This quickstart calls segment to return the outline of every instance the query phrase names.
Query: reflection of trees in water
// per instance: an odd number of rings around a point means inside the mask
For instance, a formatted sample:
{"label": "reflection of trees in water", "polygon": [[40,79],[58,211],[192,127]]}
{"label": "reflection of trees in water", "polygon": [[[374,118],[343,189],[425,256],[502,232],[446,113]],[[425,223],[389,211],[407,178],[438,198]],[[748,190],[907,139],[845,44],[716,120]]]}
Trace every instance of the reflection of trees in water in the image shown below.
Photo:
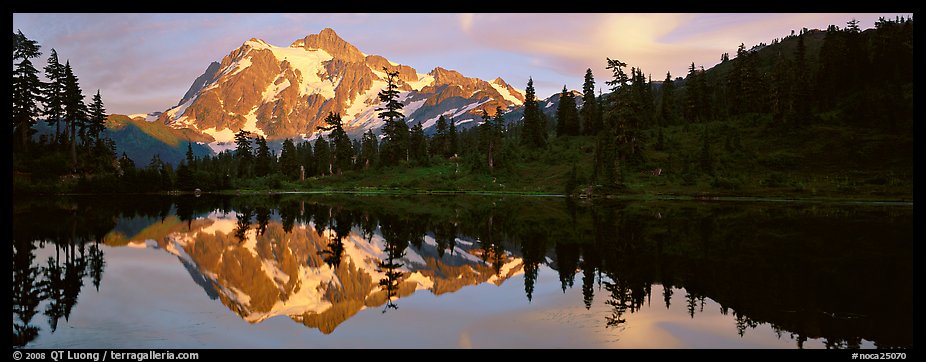
{"label": "reflection of trees in water", "polygon": [[31,324],[32,319],[37,313],[38,306],[43,297],[44,281],[40,280],[41,270],[34,262],[35,258],[35,243],[28,239],[14,238],[13,247],[12,293],[13,323],[13,347],[23,346],[38,336],[39,329]]}
{"label": "reflection of trees in water", "polygon": [[237,218],[237,223],[236,228],[234,232],[235,237],[241,242],[244,242],[246,239],[246,233],[250,227],[251,219],[254,215],[254,208],[247,206],[240,206],[236,212]]}
{"label": "reflection of trees in water", "polygon": [[384,250],[386,257],[378,262],[378,271],[385,274],[384,278],[380,279],[378,283],[386,295],[386,306],[383,311],[384,313],[388,308],[397,309],[397,306],[393,303],[393,298],[397,297],[401,281],[404,274],[399,268],[405,265],[397,260],[405,256],[405,251],[409,244],[410,240],[421,238],[421,234],[416,234],[411,221],[401,216],[395,215],[383,215],[380,219],[380,231],[384,241]]}
{"label": "reflection of trees in water", "polygon": [[[99,245],[103,237],[114,225],[113,214],[100,213],[93,207],[78,203],[52,208],[40,207],[15,215],[13,230],[13,274],[11,291],[13,311],[13,347],[24,346],[39,336],[40,328],[31,324],[41,304],[45,304],[42,313],[46,316],[51,332],[55,331],[61,318],[69,318],[84,284],[83,279],[88,276],[98,291],[105,266],[104,254]],[[51,243],[56,251],[43,262],[35,259],[36,248]],[[159,209],[155,215],[161,214]]]}
{"label": "reflection of trees in water", "polygon": [[256,207],[256,220],[258,224],[257,227],[257,235],[261,236],[265,233],[272,211],[267,207]]}
{"label": "reflection of trees in water", "polygon": [[343,241],[350,233],[353,223],[352,216],[349,211],[331,209],[334,217],[328,220],[329,223],[328,227],[332,229],[333,233],[329,238],[329,242],[326,249],[319,251],[319,255],[323,257],[324,262],[336,270],[340,266],[343,253],[344,253],[344,245]]}
{"label": "reflection of trees in water", "polygon": [[[188,227],[196,216],[220,206],[239,215],[234,235],[243,241],[252,217],[257,216],[257,236],[263,235],[276,210],[285,232],[292,232],[295,223],[312,221],[319,235],[331,235],[326,246],[318,252],[325,264],[342,273],[344,242],[355,225],[369,243],[378,230],[384,241],[384,257],[376,265],[383,278],[377,282],[389,308],[394,308],[405,276],[402,259],[411,244],[422,256],[424,234],[433,235],[439,269],[448,249],[453,256],[456,240],[478,240],[484,262],[499,276],[508,257],[522,258],[525,296],[531,302],[541,263],[557,270],[561,290],[573,288],[576,276],[581,278],[582,304],[590,310],[598,290],[600,303],[609,307],[603,323],[618,327],[652,298],[652,285],[661,284],[663,302],[668,309],[678,287],[684,294],[684,308],[691,318],[704,311],[707,297],[718,303],[723,316],[731,310],[730,327],[742,336],[766,322],[777,333],[792,338],[800,348],[809,338],[823,338],[827,348],[856,348],[864,337],[882,347],[912,345],[912,291],[908,258],[912,238],[900,231],[909,223],[904,213],[892,216],[866,212],[830,214],[826,209],[756,208],[687,204],[681,206],[604,204],[590,207],[575,204],[551,208],[551,202],[521,200],[449,205],[414,212],[383,206],[357,206],[349,202],[307,201],[303,199],[207,199],[189,203],[177,202],[175,211]],[[161,215],[172,206],[159,201],[147,206],[119,205],[105,218],[106,212],[70,213],[54,216],[74,223],[61,223],[50,233],[44,224],[22,227],[23,221],[14,221],[13,269],[14,345],[25,345],[40,333],[30,322],[41,309],[54,332],[61,317],[68,318],[87,276],[99,291],[105,261],[97,242],[113,225],[113,215]],[[35,243],[55,243],[55,255],[47,260],[35,261]],[[865,285],[871,290],[844,298],[859,285]],[[884,299],[892,301],[892,308],[883,308]],[[47,211],[33,217],[45,221]],[[887,240],[874,245],[870,240]]]}

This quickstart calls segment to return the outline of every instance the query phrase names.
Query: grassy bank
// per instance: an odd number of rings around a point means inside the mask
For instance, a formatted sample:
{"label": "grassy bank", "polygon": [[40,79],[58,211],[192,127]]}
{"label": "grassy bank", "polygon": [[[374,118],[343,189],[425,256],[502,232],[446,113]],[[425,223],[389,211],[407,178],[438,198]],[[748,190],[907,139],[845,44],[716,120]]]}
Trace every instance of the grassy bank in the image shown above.
{"label": "grassy bank", "polygon": [[[787,132],[767,127],[767,120],[745,118],[732,121],[663,128],[663,139],[660,143],[657,130],[647,131],[643,162],[636,164],[626,163],[622,170],[623,188],[611,192],[593,191],[593,195],[627,198],[736,198],[913,201],[912,138],[910,134],[874,131],[870,129],[822,124]],[[396,167],[345,172],[339,175],[308,178],[305,182],[258,179],[235,183],[238,189],[245,192],[264,190],[385,193],[447,193],[474,192],[506,194],[564,194],[572,167],[576,166],[578,191],[594,188],[593,167],[595,139],[590,137],[566,137],[553,140],[547,149],[514,154],[492,173],[472,166],[481,160],[463,159],[456,162],[437,160],[424,167]],[[706,133],[708,165],[704,163]],[[658,177],[651,174],[654,169],[662,169]]]}

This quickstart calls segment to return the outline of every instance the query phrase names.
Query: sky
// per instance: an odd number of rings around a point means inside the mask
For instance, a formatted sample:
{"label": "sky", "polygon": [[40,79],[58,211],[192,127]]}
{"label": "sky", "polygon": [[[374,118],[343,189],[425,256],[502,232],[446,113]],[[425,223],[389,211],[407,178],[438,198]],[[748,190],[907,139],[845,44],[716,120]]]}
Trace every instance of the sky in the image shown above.
{"label": "sky", "polygon": [[287,46],[296,40],[330,27],[365,54],[381,55],[394,62],[408,65],[425,74],[438,66],[489,81],[499,77],[522,91],[532,77],[539,98],[545,98],[566,88],[581,90],[585,70],[591,68],[598,87],[605,90],[610,74],[605,68],[607,58],[618,59],[651,75],[653,80],[663,80],[668,70],[674,77],[683,76],[692,62],[707,69],[718,63],[723,52],[734,54],[740,42],[749,47],[805,29],[825,29],[830,23],[843,27],[848,20],[857,19],[862,30],[872,27],[879,17],[910,16],[902,13],[835,14],[769,13],[754,14],[588,13],[552,14],[481,13],[347,14],[220,14],[198,13],[69,14],[13,13],[13,32],[19,30],[42,46],[42,56],[34,62],[38,68],[44,66],[53,47],[62,62],[69,59],[88,100],[99,88],[108,113],[131,114],[163,111],[177,104],[195,78],[202,74],[211,62],[220,60],[252,37],[276,46]]}

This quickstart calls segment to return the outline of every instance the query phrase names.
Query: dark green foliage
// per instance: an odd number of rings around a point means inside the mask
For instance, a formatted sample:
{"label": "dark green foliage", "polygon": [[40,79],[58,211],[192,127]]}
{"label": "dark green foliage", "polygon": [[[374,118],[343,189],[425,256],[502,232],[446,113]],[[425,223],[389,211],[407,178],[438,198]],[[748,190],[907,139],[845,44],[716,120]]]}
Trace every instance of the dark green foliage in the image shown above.
{"label": "dark green foliage", "polygon": [[100,142],[105,128],[105,122],[107,116],[99,89],[98,91],[93,97],[91,105],[89,107],[88,122],[85,143],[88,144],[94,144]]}
{"label": "dark green foliage", "polygon": [[28,145],[36,119],[40,113],[39,104],[42,99],[42,85],[37,76],[38,71],[34,67],[30,59],[35,58],[41,55],[40,48],[36,41],[26,38],[20,30],[13,34],[13,46],[12,59],[15,63],[12,78],[12,118],[14,134],[18,134],[20,138],[19,145],[24,151]]}
{"label": "dark green foliage", "polygon": [[64,116],[66,121],[70,126],[70,146],[72,162],[75,166],[77,162],[76,148],[78,140],[77,137],[79,133],[82,137],[86,129],[88,116],[87,108],[84,102],[84,96],[80,87],[78,78],[73,72],[68,60],[64,68]]}
{"label": "dark green foliage", "polygon": [[314,144],[314,157],[316,165],[316,170],[315,174],[320,175],[332,175],[331,155],[329,143],[322,137],[318,137]]}
{"label": "dark green foliage", "polygon": [[576,108],[575,95],[564,86],[562,91],[560,94],[560,101],[556,113],[557,122],[556,127],[556,132],[557,136],[575,136],[579,135],[579,116]]}
{"label": "dark green foliage", "polygon": [[375,134],[370,129],[362,136],[360,157],[358,163],[362,169],[367,169],[377,164],[379,156],[379,142]]}
{"label": "dark green foliage", "polygon": [[271,174],[275,168],[275,159],[271,154],[265,138],[259,135],[256,139],[257,148],[254,162],[254,172],[257,177],[262,177]]}
{"label": "dark green foliage", "polygon": [[250,132],[242,129],[235,135],[236,148],[235,153],[235,158],[238,164],[237,173],[239,177],[250,177],[253,168],[254,158],[253,148],[251,144]]}
{"label": "dark green foliage", "polygon": [[575,164],[573,164],[565,185],[564,194],[568,196],[573,195],[576,191],[578,184],[577,172]]}
{"label": "dark green foliage", "polygon": [[427,138],[424,133],[421,123],[417,122],[411,129],[409,137],[409,154],[410,160],[413,164],[423,166],[428,164]]}
{"label": "dark green foliage", "polygon": [[300,176],[300,165],[297,154],[296,146],[291,139],[287,139],[283,142],[279,159],[280,172],[289,180],[298,180]]}
{"label": "dark green foliage", "polygon": [[524,114],[522,125],[521,144],[533,149],[542,148],[546,146],[547,133],[546,128],[547,127],[538,103],[536,97],[532,79],[530,77],[525,91]]}
{"label": "dark green foliage", "polygon": [[701,137],[702,141],[702,145],[700,153],[699,163],[702,171],[703,172],[709,175],[713,175],[714,173],[713,157],[710,145],[710,139],[706,125],[702,130],[702,134]]}
{"label": "dark green foliage", "polygon": [[601,129],[601,115],[598,103],[598,99],[595,96],[595,81],[590,67],[586,72],[583,85],[583,105],[580,112],[581,128],[582,135],[596,135]]}
{"label": "dark green foliage", "polygon": [[448,158],[452,156],[450,152],[450,128],[448,123],[444,116],[440,115],[435,125],[435,133],[431,139],[430,153],[433,156]]}
{"label": "dark green foliage", "polygon": [[325,119],[326,127],[318,127],[319,130],[330,132],[328,136],[330,141],[332,161],[332,172],[339,174],[347,170],[352,168],[352,164],[355,152],[351,141],[343,128],[343,124],[340,114],[330,113]]}
{"label": "dark green foliage", "polygon": [[195,183],[193,179],[193,173],[189,166],[185,162],[181,162],[176,171],[176,188],[182,191],[192,191],[195,187]]}
{"label": "dark green foliage", "polygon": [[27,148],[29,139],[34,131],[33,126],[40,111],[38,105],[41,95],[41,84],[37,76],[38,71],[33,66],[29,59],[24,59],[16,65],[13,73],[12,96],[12,117],[14,133],[19,135],[19,141],[18,145],[23,149]]}
{"label": "dark green foliage", "polygon": [[[207,157],[205,145],[163,147],[147,142],[135,124],[98,133],[105,112],[99,90],[88,108],[70,64],[61,65],[54,50],[45,69],[49,83],[40,88],[46,122],[28,126],[39,134],[22,140],[14,127],[14,187],[39,192],[112,190],[116,192],[148,192],[195,187],[205,190],[264,188],[343,189],[370,188],[567,192],[588,182],[593,192],[666,193],[692,194],[710,190],[725,194],[774,193],[896,195],[909,180],[912,117],[912,20],[880,20],[874,29],[862,31],[855,24],[841,30],[833,25],[827,32],[808,31],[749,48],[742,44],[732,61],[726,54],[715,68],[706,70],[691,63],[686,80],[667,73],[664,82],[652,82],[640,68],[608,58],[610,93],[595,96],[592,72],[586,71],[581,109],[577,110],[571,92],[561,92],[556,116],[540,110],[531,78],[523,111],[515,106],[506,126],[502,109],[496,109],[494,118],[485,110],[481,126],[458,129],[453,119],[438,117],[433,135],[428,141],[420,122],[409,130],[403,116],[396,73],[380,94],[379,116],[385,123],[382,142],[371,130],[355,141],[349,139],[338,116],[330,113],[324,128],[331,133],[311,141],[284,141],[278,163],[261,138],[254,147],[247,132],[236,134],[238,149]],[[104,136],[119,137],[120,151],[143,164],[159,154],[157,168],[135,167],[126,159],[116,160],[113,143]],[[309,182],[295,183],[303,166]],[[42,145],[21,153],[24,144]],[[123,139],[140,140],[128,147]],[[559,137],[546,139],[553,130]]]}
{"label": "dark green foliage", "polygon": [[400,110],[405,106],[398,99],[399,91],[396,82],[398,75],[398,70],[390,72],[387,68],[383,68],[387,75],[387,85],[378,95],[380,101],[384,104],[382,108],[375,109],[380,112],[377,116],[385,122],[382,130],[384,137],[380,146],[380,157],[382,162],[386,165],[396,165],[403,161],[408,161],[409,136],[408,127],[405,121],[405,117]]}
{"label": "dark green foliage", "polygon": [[56,50],[52,49],[49,59],[45,68],[45,76],[49,81],[44,84],[43,101],[45,119],[48,124],[55,126],[55,131],[52,143],[58,143],[60,134],[60,122],[64,114],[63,104],[64,92],[63,88],[64,74],[64,67],[59,62]]}

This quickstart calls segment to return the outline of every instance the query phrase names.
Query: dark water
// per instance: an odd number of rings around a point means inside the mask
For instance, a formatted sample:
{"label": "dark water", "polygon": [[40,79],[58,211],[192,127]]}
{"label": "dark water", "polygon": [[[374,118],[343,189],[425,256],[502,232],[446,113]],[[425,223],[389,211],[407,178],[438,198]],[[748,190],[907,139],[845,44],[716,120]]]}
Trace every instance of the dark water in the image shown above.
{"label": "dark water", "polygon": [[14,204],[12,262],[13,345],[40,348],[110,347],[139,348],[368,348],[397,347],[426,348],[873,348],[912,347],[912,206],[745,203],[645,202],[578,204],[555,198],[434,196],[430,197],[263,195],[242,197],[96,197],[17,200]]}

